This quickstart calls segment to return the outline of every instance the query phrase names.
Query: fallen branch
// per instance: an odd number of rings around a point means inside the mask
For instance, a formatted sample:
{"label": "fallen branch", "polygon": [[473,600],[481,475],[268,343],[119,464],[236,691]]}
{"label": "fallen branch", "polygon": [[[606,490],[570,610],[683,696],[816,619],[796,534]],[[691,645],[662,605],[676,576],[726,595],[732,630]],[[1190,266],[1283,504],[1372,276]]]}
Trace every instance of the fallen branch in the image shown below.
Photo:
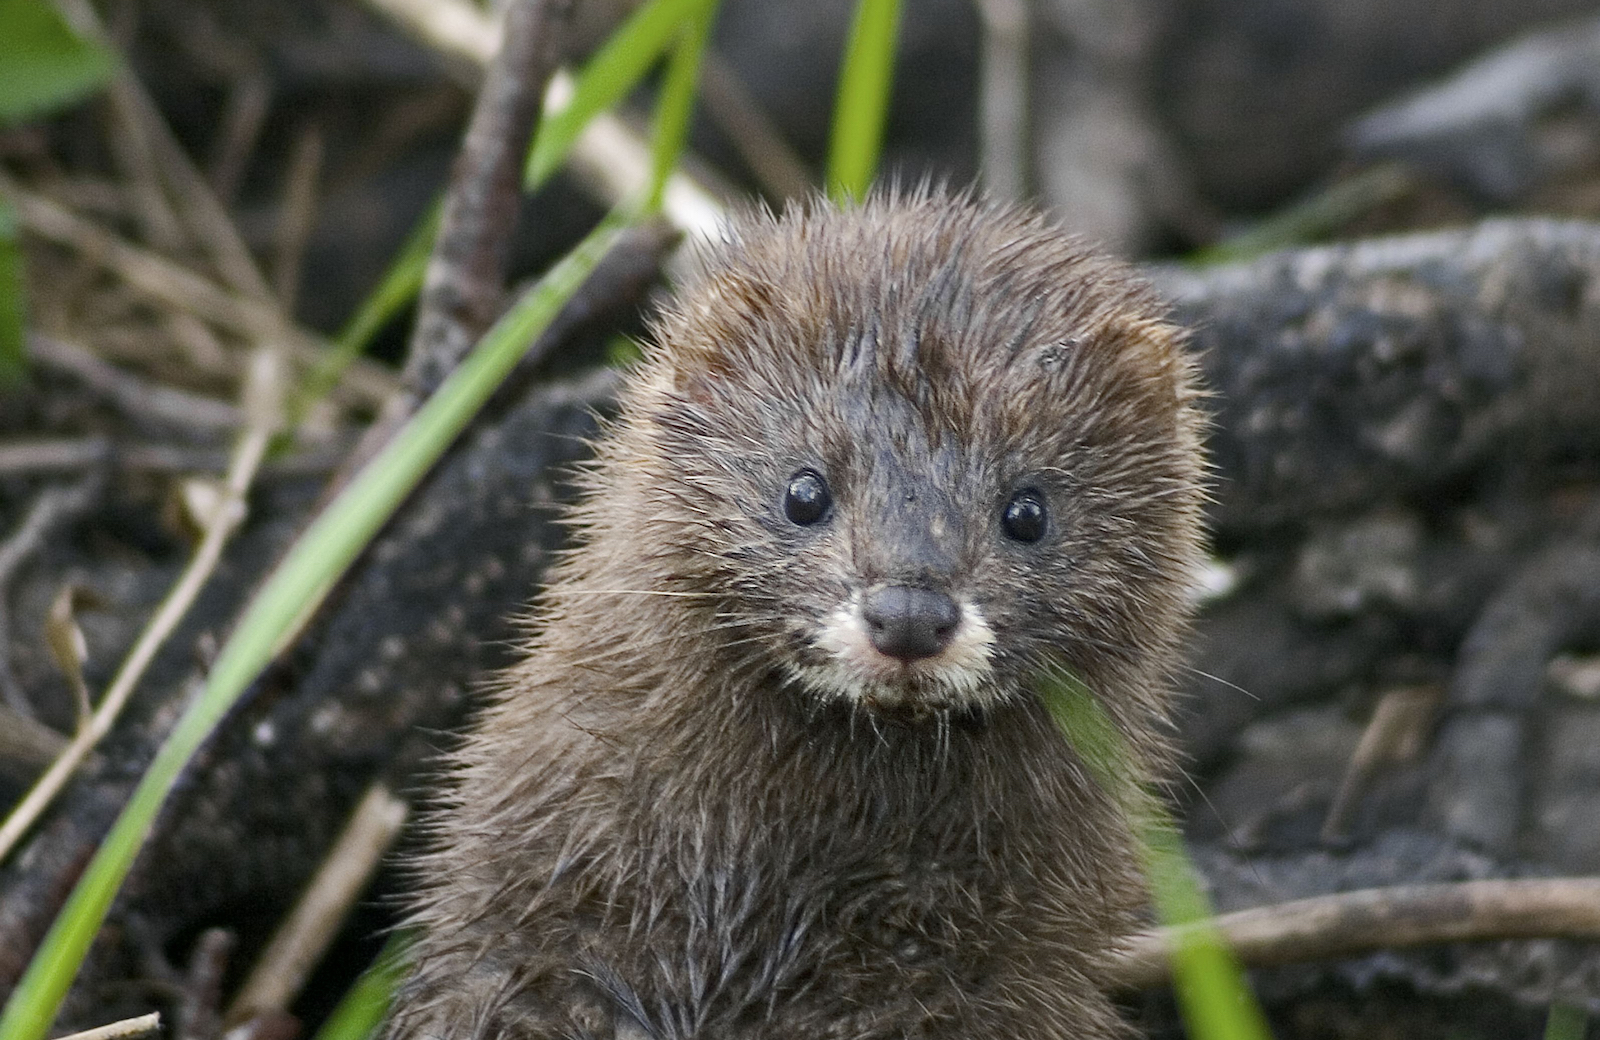
{"label": "fallen branch", "polygon": [[[1539,938],[1600,939],[1600,878],[1492,880],[1368,889],[1309,898],[1219,915],[1211,921],[1243,964],[1258,967],[1331,959],[1378,950],[1450,943]],[[1171,949],[1180,930],[1169,928],[1136,936],[1107,972],[1114,986],[1131,990],[1152,987],[1168,980]]]}
{"label": "fallen branch", "polygon": [[505,291],[505,266],[516,224],[522,162],[541,118],[541,101],[561,54],[562,20],[553,13],[550,0],[518,0],[504,7],[504,43],[486,71],[455,167],[418,304],[418,314],[402,377],[407,389],[419,399],[431,393],[496,319]]}

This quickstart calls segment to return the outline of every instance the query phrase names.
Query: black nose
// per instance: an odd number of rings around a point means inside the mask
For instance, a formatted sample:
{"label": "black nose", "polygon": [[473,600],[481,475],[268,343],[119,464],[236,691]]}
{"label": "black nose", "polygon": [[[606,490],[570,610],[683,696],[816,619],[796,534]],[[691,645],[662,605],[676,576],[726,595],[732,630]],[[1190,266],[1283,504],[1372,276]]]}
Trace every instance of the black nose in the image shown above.
{"label": "black nose", "polygon": [[867,594],[862,606],[862,612],[872,644],[882,653],[908,662],[937,654],[948,645],[960,618],[959,606],[948,596],[940,592],[902,586],[889,586]]}

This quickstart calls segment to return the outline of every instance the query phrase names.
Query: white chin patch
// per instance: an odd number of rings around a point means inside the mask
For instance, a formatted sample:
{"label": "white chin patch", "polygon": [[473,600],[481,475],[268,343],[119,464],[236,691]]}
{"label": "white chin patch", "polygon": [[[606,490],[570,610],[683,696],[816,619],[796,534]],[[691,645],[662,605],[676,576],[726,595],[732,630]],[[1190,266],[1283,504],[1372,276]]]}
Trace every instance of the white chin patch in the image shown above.
{"label": "white chin patch", "polygon": [[891,708],[915,706],[939,710],[989,707],[1004,698],[994,683],[991,662],[996,635],[977,607],[966,601],[959,601],[960,617],[949,644],[935,655],[908,662],[879,651],[872,643],[862,611],[858,592],[825,620],[812,645],[826,656],[826,662],[794,666],[794,673],[807,687],[824,696],[841,698],[862,706]]}

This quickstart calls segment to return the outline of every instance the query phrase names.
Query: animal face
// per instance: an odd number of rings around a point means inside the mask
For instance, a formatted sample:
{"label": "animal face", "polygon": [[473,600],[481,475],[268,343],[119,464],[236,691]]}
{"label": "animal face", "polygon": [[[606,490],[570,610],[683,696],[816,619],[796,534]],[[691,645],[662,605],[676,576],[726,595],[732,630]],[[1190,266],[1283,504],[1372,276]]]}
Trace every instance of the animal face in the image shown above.
{"label": "animal face", "polygon": [[940,712],[988,708],[1018,694],[1025,676],[1050,653],[1092,677],[1161,651],[1180,614],[1198,540],[1202,474],[1196,461],[1200,422],[1190,368],[1151,294],[1136,279],[1031,218],[993,207],[922,206],[911,204],[767,220],[719,252],[660,322],[625,427],[653,442],[638,457],[655,459],[653,518],[696,587],[723,591],[713,608],[730,640],[748,640],[814,696],[886,711]]}

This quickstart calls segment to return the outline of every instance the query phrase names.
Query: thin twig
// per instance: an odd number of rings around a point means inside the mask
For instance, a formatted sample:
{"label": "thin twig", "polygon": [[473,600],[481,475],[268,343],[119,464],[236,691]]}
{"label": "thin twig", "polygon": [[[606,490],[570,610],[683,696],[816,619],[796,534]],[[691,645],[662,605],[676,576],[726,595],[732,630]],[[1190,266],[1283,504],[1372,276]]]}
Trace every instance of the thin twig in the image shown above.
{"label": "thin twig", "polygon": [[327,492],[338,488],[384,445],[457,364],[494,320],[504,292],[504,269],[515,225],[522,163],[537,124],[542,99],[561,52],[549,0],[517,0],[505,10],[507,45],[497,52],[481,84],[461,150],[456,161],[418,303],[418,313],[402,372],[402,391],[387,399],[377,420],[371,424]]}
{"label": "thin twig", "polygon": [[257,352],[244,384],[244,407],[249,421],[234,450],[232,462],[222,490],[193,558],[140,636],[91,718],[0,827],[0,863],[63,787],[85,757],[111,727],[156,652],[187,611],[219,561],[223,548],[245,515],[245,497],[280,421],[282,376],[276,357],[265,349]]}
{"label": "thin twig", "polygon": [[[119,444],[102,435],[71,439],[53,439],[0,443],[0,476],[50,472],[76,472],[110,463],[120,472],[219,474],[227,468],[230,456],[226,450],[157,443]],[[321,475],[331,472],[348,453],[350,443],[342,437],[335,441],[275,458],[262,465],[261,476],[288,477]]]}
{"label": "thin twig", "polygon": [[977,7],[983,27],[979,86],[981,163],[986,188],[999,198],[1022,199],[1027,191],[1028,149],[1028,77],[1029,13],[1026,0],[978,0]]}
{"label": "thin twig", "polygon": [[[466,0],[365,0],[372,7],[393,20],[426,45],[451,58],[464,59],[482,69],[500,47],[500,33],[491,15]],[[649,182],[652,163],[649,145],[611,113],[597,115],[574,144],[570,162],[582,182],[595,188],[608,203],[615,203],[638,196]],[[679,170],[668,179],[662,203],[663,214],[682,232],[713,239],[719,232],[725,209],[710,190]],[[573,94],[572,76],[560,72],[553,77],[544,102],[547,110],[558,108]]]}
{"label": "thin twig", "polygon": [[5,592],[17,568],[42,545],[45,538],[58,524],[86,511],[91,506],[102,483],[102,474],[96,470],[72,485],[48,489],[39,495],[15,533],[0,546],[0,697],[13,711],[30,718],[34,717],[34,710],[10,666],[10,621]]}
{"label": "thin twig", "polygon": [[224,401],[198,395],[144,380],[106,361],[87,347],[58,337],[30,331],[26,341],[30,358],[45,367],[70,374],[107,398],[125,414],[137,419],[150,419],[203,433],[232,432],[243,424],[243,416],[237,407]]}
{"label": "thin twig", "polygon": [[[280,344],[288,349],[297,363],[312,366],[326,349],[316,336],[293,325],[275,304],[237,295],[162,257],[138,247],[50,201],[9,183],[0,182],[0,187],[14,206],[20,223],[29,232],[76,249],[119,275],[127,284],[178,310],[185,310],[251,339]],[[396,385],[393,377],[379,366],[358,360],[345,369],[342,382],[372,402],[385,400]]]}
{"label": "thin twig", "polygon": [[339,930],[347,914],[368,883],[402,827],[407,814],[407,804],[394,796],[381,782],[370,786],[345,828],[297,904],[263,952],[224,1017],[227,1022],[237,1022],[254,1015],[287,1009]]}
{"label": "thin twig", "polygon": [[776,199],[802,199],[815,188],[814,178],[805,164],[735,72],[717,52],[709,48],[703,58],[701,88],[706,112],[728,138],[764,190]]}
{"label": "thin twig", "polygon": [[[1540,938],[1600,939],[1600,878],[1493,880],[1369,889],[1309,898],[1220,915],[1208,922],[1219,930],[1240,961],[1249,966],[1267,966],[1337,958],[1371,951],[1458,942]],[[1169,978],[1169,960],[1175,933],[1171,928],[1136,936],[1110,967],[1110,978],[1115,986],[1131,990],[1155,986]]]}
{"label": "thin twig", "polygon": [[504,42],[483,79],[444,204],[440,226],[418,303],[418,315],[402,375],[409,391],[419,399],[431,393],[495,319],[504,292],[505,266],[516,222],[522,162],[538,125],[542,99],[561,54],[561,27],[549,0],[514,0],[504,10]]}
{"label": "thin twig", "polygon": [[323,136],[319,128],[312,126],[300,135],[291,154],[276,230],[272,270],[276,298],[285,315],[294,314],[306,246],[316,215],[318,187],[324,160]]}
{"label": "thin twig", "polygon": [[158,1033],[161,1027],[160,1015],[157,1011],[142,1016],[128,1019],[61,1037],[57,1040],[133,1040]]}
{"label": "thin twig", "polygon": [[67,737],[50,727],[0,704],[0,774],[19,785],[30,782],[66,747]]}
{"label": "thin twig", "polygon": [[[121,63],[112,89],[119,103],[148,141],[171,196],[183,202],[175,211],[193,227],[202,246],[208,251],[222,280],[238,293],[262,302],[272,300],[269,287],[230,217],[212,191],[210,185],[189,160],[154,103],[127,63]],[[54,0],[78,34],[110,45],[110,40],[88,0]]]}

